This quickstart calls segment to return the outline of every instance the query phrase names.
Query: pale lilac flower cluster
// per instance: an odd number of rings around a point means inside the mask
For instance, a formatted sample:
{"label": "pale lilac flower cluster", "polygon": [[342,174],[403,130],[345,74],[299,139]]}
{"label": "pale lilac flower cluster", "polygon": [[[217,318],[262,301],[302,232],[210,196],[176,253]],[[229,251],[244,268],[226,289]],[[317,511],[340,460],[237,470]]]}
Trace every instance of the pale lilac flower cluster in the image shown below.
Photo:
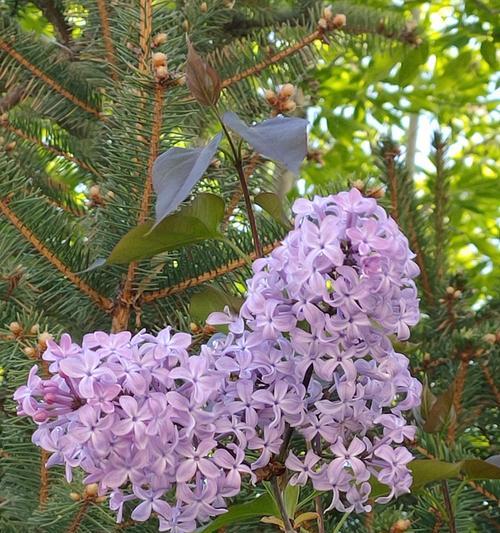
{"label": "pale lilac flower cluster", "polygon": [[218,446],[228,428],[220,426],[214,405],[219,402],[224,375],[216,370],[209,355],[188,356],[191,336],[185,333],[174,333],[167,327],[156,336],[141,332],[133,336],[128,332],[113,334],[98,332],[86,335],[81,346],[73,343],[68,335],[63,335],[60,344],[50,341],[43,357],[50,365],[51,378],[43,379],[38,376],[36,366],[31,369],[27,385],[19,388],[14,397],[19,405],[19,414],[31,416],[39,425],[33,436],[34,443],[52,453],[47,465],[65,464],[67,480],[72,478],[72,468],[81,467],[86,474],[85,483],[98,483],[100,494],[110,493],[110,507],[117,512],[117,520],[121,521],[125,502],[135,500],[131,518],[138,521],[147,520],[153,511],[158,515],[161,531],[190,532],[196,530],[197,524],[225,511],[224,499],[239,493],[242,475],[252,473],[244,461],[245,441],[241,439]]}
{"label": "pale lilac flower cluster", "polygon": [[269,257],[254,262],[254,275],[248,283],[248,295],[238,316],[215,312],[208,321],[213,324],[228,324],[228,334],[217,334],[195,355],[188,356],[191,336],[165,328],[156,337],[145,332],[108,335],[102,332],[85,335],[81,347],[64,334],[59,345],[50,341],[43,358],[50,363],[51,379],[39,378],[36,367],[30,373],[28,384],[15,391],[20,414],[31,416],[40,425],[33,437],[35,443],[52,453],[48,464],[65,464],[68,480],[75,466],[87,472],[86,483],[99,483],[100,495],[111,491],[110,504],[121,521],[125,502],[134,506],[131,518],[141,521],[156,513],[163,531],[191,532],[202,522],[225,511],[225,499],[240,492],[242,474],[255,481],[255,471],[277,461],[286,447],[291,427],[306,441],[307,454],[293,450],[283,458],[292,476],[289,483],[302,485],[310,481],[317,490],[332,492],[331,509],[369,511],[370,475],[387,485],[389,494],[378,501],[384,502],[409,490],[412,478],[406,464],[413,458],[402,442],[414,437],[414,428],[406,423],[402,413],[419,404],[421,385],[409,375],[407,357],[394,351],[390,336],[405,340],[418,318],[418,301],[413,278],[419,273],[406,239],[381,207],[354,189],[347,193],[295,202],[295,228]]}
{"label": "pale lilac flower cluster", "polygon": [[[225,401],[236,423],[249,423],[264,429],[248,440],[248,448],[258,450],[261,455],[253,467],[264,465],[279,449],[285,428],[290,425],[302,435],[309,448],[306,456],[288,455],[286,465],[294,474],[290,483],[304,485],[309,479],[317,490],[332,492],[331,507],[341,511],[369,511],[370,479],[371,474],[390,488],[390,493],[377,501],[383,502],[410,490],[411,476],[407,464],[413,457],[401,443],[414,437],[415,428],[407,424],[401,413],[420,404],[421,385],[409,374],[407,357],[393,350],[390,335],[402,340],[409,337],[409,329],[419,318],[417,293],[413,279],[419,273],[406,239],[395,223],[377,203],[354,190],[333,196],[297,200],[294,205],[295,228],[270,256],[255,261],[246,299],[238,317],[211,315],[211,323],[229,323],[230,334],[204,351],[215,359],[216,367],[231,372],[224,386]],[[255,413],[256,408],[262,409],[258,418]],[[219,423],[230,423],[221,416]]]}

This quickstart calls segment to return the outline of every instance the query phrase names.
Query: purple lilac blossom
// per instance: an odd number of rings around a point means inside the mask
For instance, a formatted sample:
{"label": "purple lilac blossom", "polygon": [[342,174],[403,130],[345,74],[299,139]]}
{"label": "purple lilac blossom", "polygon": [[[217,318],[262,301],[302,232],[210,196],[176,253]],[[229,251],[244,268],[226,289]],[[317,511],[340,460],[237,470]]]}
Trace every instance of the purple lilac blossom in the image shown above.
{"label": "purple lilac blossom", "polygon": [[50,363],[51,378],[42,380],[32,368],[27,383],[15,392],[19,414],[32,417],[38,425],[32,441],[52,453],[48,465],[63,464],[69,481],[74,467],[84,469],[86,483],[99,483],[99,495],[110,494],[110,506],[121,522],[127,506],[132,506],[131,519],[144,522],[154,512],[158,517],[160,531],[189,532],[227,509],[225,500],[239,493],[243,475],[256,482],[256,472],[278,456],[286,429],[291,426],[305,440],[307,455],[292,449],[285,460],[293,484],[311,483],[316,490],[332,492],[331,508],[344,512],[369,512],[370,475],[388,487],[388,495],[377,500],[382,503],[409,491],[412,479],[407,464],[412,458],[403,441],[413,438],[415,431],[402,414],[418,405],[422,386],[409,373],[407,357],[394,351],[390,336],[404,340],[419,317],[417,294],[413,278],[419,273],[406,238],[378,204],[355,189],[332,196],[295,201],[295,228],[269,256],[255,261],[246,299],[237,317],[227,311],[210,315],[208,323],[228,325],[228,335],[216,334],[197,354],[189,355],[191,336],[166,328],[157,334],[123,332],[109,335],[100,331],[85,335],[81,347],[65,333],[59,345],[51,341],[42,357]]}

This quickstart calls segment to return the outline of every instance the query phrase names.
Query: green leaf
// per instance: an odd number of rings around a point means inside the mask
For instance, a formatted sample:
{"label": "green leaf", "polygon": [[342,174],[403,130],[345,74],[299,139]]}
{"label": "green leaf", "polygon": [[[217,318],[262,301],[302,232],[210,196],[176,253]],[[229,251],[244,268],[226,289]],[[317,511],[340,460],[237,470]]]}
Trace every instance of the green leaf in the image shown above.
{"label": "green leaf", "polygon": [[296,485],[292,485],[288,484],[285,489],[283,495],[284,502],[288,517],[293,518],[295,514],[297,507],[300,494],[300,486]]}
{"label": "green leaf", "polygon": [[418,491],[426,485],[430,483],[460,476],[460,463],[450,463],[438,460],[421,459],[417,459],[410,462],[408,466],[412,473],[413,477],[413,481],[411,489],[412,492]]}
{"label": "green leaf", "polygon": [[224,203],[221,197],[207,193],[200,193],[195,199],[191,205],[184,207],[180,212],[166,218],[153,229],[153,223],[149,222],[136,227],[129,231],[115,246],[106,262],[108,264],[124,264],[156,255],[160,253],[209,239],[222,239],[218,229],[224,215]]}
{"label": "green leaf", "polygon": [[496,479],[500,479],[500,468],[492,462],[476,459],[466,459],[461,462],[461,470],[466,477],[473,480],[489,479],[491,480]]}
{"label": "green leaf", "polygon": [[250,519],[265,516],[279,516],[279,511],[271,495],[267,494],[263,494],[252,501],[231,506],[225,514],[221,515],[211,522],[204,528],[200,528],[199,533],[215,533],[218,529],[228,525],[238,523]]}
{"label": "green leaf", "polygon": [[494,42],[490,41],[483,41],[480,48],[480,51],[483,58],[493,70],[497,68],[496,47]]}
{"label": "green leaf", "polygon": [[418,74],[420,65],[424,64],[427,60],[429,55],[429,46],[426,41],[419,46],[410,50],[405,56],[402,62],[398,75],[398,83],[403,86],[409,84],[415,77]]}
{"label": "green leaf", "polygon": [[254,202],[267,212],[270,215],[281,225],[288,230],[292,229],[292,225],[288,218],[284,209],[282,200],[277,194],[270,192],[262,192],[254,197]]}
{"label": "green leaf", "polygon": [[224,307],[227,306],[234,312],[238,312],[243,302],[243,299],[233,295],[224,292],[216,287],[208,286],[193,295],[190,304],[190,314],[194,321],[200,324],[204,324],[209,314],[216,311],[223,311]]}

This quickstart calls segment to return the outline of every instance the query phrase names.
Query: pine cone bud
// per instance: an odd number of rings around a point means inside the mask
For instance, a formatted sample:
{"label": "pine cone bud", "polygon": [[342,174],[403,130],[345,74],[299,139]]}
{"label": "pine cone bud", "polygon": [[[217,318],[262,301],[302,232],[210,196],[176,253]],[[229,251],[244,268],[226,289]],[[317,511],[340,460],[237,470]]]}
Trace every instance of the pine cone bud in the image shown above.
{"label": "pine cone bud", "polygon": [[39,324],[34,324],[30,329],[30,334],[33,335],[37,335],[39,332],[39,328],[40,330]]}
{"label": "pine cone bud", "polygon": [[399,519],[398,521],[394,523],[390,530],[390,533],[403,533],[408,530],[411,526],[411,521],[407,519]]}
{"label": "pine cone bud", "polygon": [[167,34],[163,32],[156,34],[153,38],[152,42],[154,47],[157,47],[167,42]]}
{"label": "pine cone bud", "polygon": [[328,28],[328,24],[326,19],[322,17],[323,18],[320,18],[318,22],[318,26],[322,29],[325,30]]}
{"label": "pine cone bud", "polygon": [[450,295],[454,294],[455,290],[455,288],[451,286],[448,286],[446,289],[446,293]]}
{"label": "pine cone bud", "polygon": [[182,23],[181,28],[182,26],[183,31],[187,33],[188,32],[190,28],[190,24],[188,20],[186,18]]}
{"label": "pine cone bud", "polygon": [[107,499],[107,497],[105,496],[100,496],[96,498],[95,499],[95,503],[102,503],[106,501]]}
{"label": "pine cone bud", "polygon": [[81,500],[81,496],[80,494],[75,492],[71,492],[69,495],[70,499],[76,502],[77,501]]}
{"label": "pine cone bud", "polygon": [[91,483],[93,484],[86,485],[84,489],[84,496],[87,497],[93,497],[97,496],[98,492],[98,484],[96,483]]}
{"label": "pine cone bud", "polygon": [[285,83],[281,88],[279,93],[281,98],[289,98],[295,95],[295,89],[294,85],[290,83]]}
{"label": "pine cone bud", "polygon": [[208,10],[208,6],[206,2],[202,2],[200,6],[200,10],[202,13],[206,13]]}
{"label": "pine cone bud", "polygon": [[277,96],[275,92],[271,90],[265,90],[265,98],[270,105],[274,105],[275,104],[277,100]]}
{"label": "pine cone bud", "polygon": [[489,344],[495,344],[497,339],[497,338],[496,334],[492,333],[488,333],[483,336],[483,341]]}
{"label": "pine cone bud", "polygon": [[333,14],[332,7],[330,6],[328,6],[324,8],[323,13],[323,18],[329,21],[333,18]]}
{"label": "pine cone bud", "polygon": [[9,324],[9,329],[15,336],[19,336],[22,333],[23,329],[22,325],[18,322],[14,321]]}
{"label": "pine cone bud", "polygon": [[338,14],[334,16],[332,20],[332,23],[335,28],[340,28],[345,26],[346,24],[346,16],[343,14]]}
{"label": "pine cone bud", "polygon": [[52,335],[46,331],[44,331],[39,335],[38,340],[38,345],[40,349],[40,350],[44,351],[47,347],[47,343],[48,341],[53,339]]}
{"label": "pine cone bud", "polygon": [[169,72],[166,66],[160,66],[156,68],[155,73],[157,79],[159,80],[163,80],[168,78],[169,74]]}
{"label": "pine cone bud", "polygon": [[17,144],[15,141],[11,141],[5,145],[5,150],[8,152],[14,150]]}
{"label": "pine cone bud", "polygon": [[282,111],[285,112],[291,112],[295,110],[296,108],[296,104],[293,100],[289,100],[289,101],[284,102],[281,107]]}
{"label": "pine cone bud", "polygon": [[156,53],[152,54],[152,58],[153,66],[157,68],[162,66],[166,67],[167,65],[167,55],[161,52],[154,52]]}
{"label": "pine cone bud", "polygon": [[35,359],[36,357],[37,352],[35,348],[31,346],[26,346],[28,347],[23,348],[23,353],[24,351],[25,355],[32,359]]}

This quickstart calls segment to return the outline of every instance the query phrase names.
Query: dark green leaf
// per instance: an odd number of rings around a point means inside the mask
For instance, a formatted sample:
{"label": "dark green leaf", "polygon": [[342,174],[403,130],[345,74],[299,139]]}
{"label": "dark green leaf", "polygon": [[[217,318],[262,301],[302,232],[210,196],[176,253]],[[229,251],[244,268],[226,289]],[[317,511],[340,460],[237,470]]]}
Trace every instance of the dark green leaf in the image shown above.
{"label": "dark green leaf", "polygon": [[497,68],[496,47],[494,42],[490,41],[484,41],[481,45],[480,51],[483,58],[493,70]]}
{"label": "dark green leaf", "polygon": [[217,239],[223,237],[217,232],[224,215],[224,203],[221,197],[207,193],[201,193],[195,199],[191,205],[187,206],[177,213],[166,218],[153,229],[153,222],[148,222],[132,229],[118,242],[107,260],[107,264],[125,263],[150,257],[160,253],[209,239]]}
{"label": "dark green leaf", "polygon": [[294,517],[297,507],[300,494],[300,486],[296,485],[292,485],[288,484],[285,489],[283,493],[283,497],[288,517]]}
{"label": "dark green leaf", "polygon": [[460,473],[460,463],[450,463],[438,460],[416,459],[409,463],[409,467],[412,472],[413,477],[413,481],[411,489],[412,492],[418,491],[426,485],[433,482],[458,477]]}
{"label": "dark green leaf", "polygon": [[246,503],[238,504],[230,507],[227,513],[219,516],[204,528],[199,529],[199,533],[215,533],[218,529],[231,524],[235,524],[250,519],[265,516],[279,516],[279,512],[273,499],[270,494],[263,494],[254,500]]}
{"label": "dark green leaf", "polygon": [[420,65],[424,64],[427,60],[429,55],[429,48],[428,43],[424,42],[419,46],[409,51],[403,59],[398,75],[398,83],[403,86],[409,84],[415,77],[418,74]]}
{"label": "dark green leaf", "polygon": [[284,209],[282,200],[277,194],[270,192],[264,192],[255,196],[254,199],[255,203],[263,209],[287,230],[291,229],[292,225],[288,218]]}
{"label": "dark green leaf", "polygon": [[500,479],[500,468],[498,465],[491,462],[478,459],[466,459],[461,462],[461,469],[466,477],[473,480],[488,479],[492,480],[495,479]]}

